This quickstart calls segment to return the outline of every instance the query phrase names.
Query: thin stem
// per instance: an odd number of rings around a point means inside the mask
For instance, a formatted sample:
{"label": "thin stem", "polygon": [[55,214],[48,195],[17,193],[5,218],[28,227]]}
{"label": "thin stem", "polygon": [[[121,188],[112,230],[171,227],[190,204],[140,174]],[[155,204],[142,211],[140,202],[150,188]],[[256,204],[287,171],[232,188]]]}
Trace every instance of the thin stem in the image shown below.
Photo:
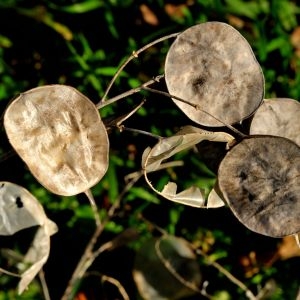
{"label": "thin stem", "polygon": [[228,271],[222,266],[218,263],[209,258],[209,256],[205,254],[202,250],[198,249],[195,249],[196,253],[201,255],[202,256],[213,266],[219,271],[223,274],[232,282],[242,289],[245,293],[248,299],[249,298],[251,300],[257,300],[257,298],[248,288],[245,284],[235,277]]}
{"label": "thin stem", "polygon": [[66,289],[63,296],[62,296],[61,300],[70,300],[74,298],[76,291],[76,287],[84,275],[86,271],[92,264],[98,255],[104,251],[110,249],[114,243],[108,242],[102,245],[97,251],[93,252],[94,247],[99,237],[104,230],[106,225],[109,221],[114,215],[115,211],[120,205],[120,203],[124,196],[141,177],[141,175],[134,178],[129,182],[126,185],[122,191],[119,195],[114,203],[110,208],[105,219],[96,229],[94,233],[86,247],[83,254],[76,267],[73,273]]}
{"label": "thin stem", "polygon": [[156,44],[171,38],[173,38],[177,37],[180,33],[174,33],[160,38],[148,44],[136,51],[133,51],[130,57],[127,58],[127,59],[121,66],[118,70],[113,77],[106,90],[101,100],[97,105],[98,108],[98,104],[99,106],[101,102],[104,102],[112,86],[119,75],[122,71],[132,59],[137,58],[140,53],[146,50]]}
{"label": "thin stem", "polygon": [[[148,173],[154,172],[168,168],[179,167],[184,165],[184,162],[180,160],[181,161],[174,161],[163,163],[157,168],[158,169],[148,171]],[[136,176],[143,175],[144,173],[144,169],[141,169],[141,170],[131,173],[125,176],[125,182],[127,182],[132,179],[136,177]]]}
{"label": "thin stem", "polygon": [[19,274],[8,271],[2,268],[0,268],[0,273],[1,273],[11,276],[17,277],[21,277],[21,275],[19,275]]}
{"label": "thin stem", "polygon": [[90,202],[91,206],[94,216],[97,228],[98,227],[99,227],[101,223],[101,221],[99,215],[97,206],[93,196],[93,194],[92,194],[90,189],[88,189],[85,193]]}
{"label": "thin stem", "polygon": [[174,99],[189,105],[193,107],[197,110],[199,110],[213,118],[231,130],[240,136],[240,137],[244,138],[247,136],[229,124],[227,124],[223,121],[206,111],[200,108],[199,105],[192,103],[187,100],[181,98],[174,95],[172,95],[166,92],[150,88],[151,87],[146,86],[144,87],[142,87],[142,89],[155,93]]}
{"label": "thin stem", "polygon": [[150,80],[138,87],[132,89],[116,96],[108,100],[99,102],[100,103],[96,104],[97,109],[100,109],[104,107],[113,103],[117,102],[117,101],[134,94],[139,92],[148,86],[158,82],[163,78],[164,78],[164,75],[159,75],[154,78]]}
{"label": "thin stem", "polygon": [[192,282],[190,282],[186,280],[177,272],[168,259],[165,258],[160,249],[160,244],[163,238],[165,238],[165,236],[163,236],[155,242],[155,250],[157,255],[167,270],[181,283],[188,288],[195,292],[199,294],[202,294],[201,290]]}
{"label": "thin stem", "polygon": [[202,111],[199,107],[199,105],[192,103],[189,101],[182,98],[180,98],[174,95],[172,95],[167,92],[162,91],[145,86],[146,87],[142,87],[143,90],[145,90],[158,94],[165,96],[169,98],[172,98],[189,105],[198,110],[200,109]]}
{"label": "thin stem", "polygon": [[121,283],[116,279],[112,277],[99,273],[101,272],[92,271],[91,272],[87,272],[85,276],[96,276],[101,278],[102,284],[105,280],[106,281],[116,286],[117,287],[120,294],[123,298],[124,300],[128,300],[130,299],[125,289]]}
{"label": "thin stem", "polygon": [[10,150],[10,151],[7,152],[3,154],[0,158],[0,163],[14,156],[15,155],[16,155],[15,151]]}
{"label": "thin stem", "polygon": [[63,296],[62,296],[61,300],[71,300],[73,299],[76,292],[75,288],[77,284],[81,278],[82,271],[81,271],[84,267],[86,263],[90,258],[92,256],[92,252],[93,248],[97,241],[100,235],[104,228],[102,222],[101,226],[98,226],[95,231],[92,237],[86,247],[82,256],[77,265],[77,266],[74,271],[66,289]]}
{"label": "thin stem", "polygon": [[154,134],[150,132],[145,131],[138,129],[126,127],[124,125],[120,125],[122,126],[119,126],[119,130],[122,132],[123,131],[128,131],[149,136],[158,140],[160,140],[162,137],[158,135]]}
{"label": "thin stem", "polygon": [[40,281],[44,297],[45,300],[51,300],[48,287],[45,279],[45,275],[43,269],[41,269],[38,274]]}
{"label": "thin stem", "polygon": [[102,245],[98,248],[96,252],[93,252],[85,262],[81,266],[79,271],[78,272],[77,276],[77,280],[81,280],[88,269],[92,264],[97,257],[99,255],[105,251],[106,251],[112,248],[113,247],[113,243],[110,241]]}
{"label": "thin stem", "polygon": [[119,281],[114,278],[110,277],[111,276],[102,275],[101,279],[102,281],[106,281],[114,285],[118,288],[119,293],[120,293],[124,300],[130,300],[130,299],[126,291]]}
{"label": "thin stem", "polygon": [[122,123],[128,119],[142,107],[146,101],[145,98],[140,104],[136,106],[133,110],[120,119],[118,121],[116,124],[117,127],[121,127]]}

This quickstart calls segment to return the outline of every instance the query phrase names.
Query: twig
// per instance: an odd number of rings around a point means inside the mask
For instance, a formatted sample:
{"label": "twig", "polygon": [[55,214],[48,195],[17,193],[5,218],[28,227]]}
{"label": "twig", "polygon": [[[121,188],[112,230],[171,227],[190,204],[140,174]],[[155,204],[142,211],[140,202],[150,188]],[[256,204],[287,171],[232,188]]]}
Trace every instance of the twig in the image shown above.
{"label": "twig", "polygon": [[134,94],[139,92],[144,89],[146,87],[158,82],[163,78],[164,78],[164,75],[159,75],[154,78],[142,84],[141,86],[131,89],[108,100],[99,102],[96,106],[99,110],[100,109],[117,101]]}
{"label": "twig", "polygon": [[200,106],[189,101],[182,98],[180,98],[174,95],[172,95],[167,92],[162,91],[145,86],[146,87],[142,87],[143,90],[145,90],[149,91],[153,93],[159,94],[165,96],[169,98],[173,98],[179,101],[189,105],[196,109],[197,110],[201,110],[201,111],[203,110],[198,107]]}
{"label": "twig", "polygon": [[21,277],[21,275],[19,275],[19,274],[8,271],[2,268],[0,268],[0,273],[1,273],[11,276],[17,277]]}
{"label": "twig", "polygon": [[[184,166],[184,162],[180,160],[176,161],[174,161],[163,163],[155,170],[151,170],[147,172],[149,173],[154,172],[168,168]],[[144,169],[141,169],[141,170],[131,173],[125,176],[125,182],[127,182],[133,178],[139,175],[143,175],[144,173]]]}
{"label": "twig", "polygon": [[38,274],[40,281],[44,297],[45,300],[51,300],[47,284],[45,279],[45,275],[43,269],[41,269]]}
{"label": "twig", "polygon": [[245,284],[235,277],[228,271],[222,266],[218,263],[209,258],[210,257],[203,252],[203,251],[198,248],[194,250],[196,253],[201,255],[202,256],[208,261],[210,265],[214,266],[219,271],[223,274],[232,282],[242,289],[245,293],[248,299],[253,300],[257,300],[257,297],[253,294],[251,290],[249,290],[247,286]]}
{"label": "twig", "polygon": [[125,289],[121,283],[116,279],[106,275],[99,273],[101,272],[94,271],[90,271],[92,272],[87,272],[85,275],[85,277],[89,276],[93,276],[100,277],[102,282],[106,281],[114,285],[118,288],[119,293],[120,293],[124,300],[128,300],[130,299]]}
{"label": "twig", "polygon": [[153,133],[138,129],[126,127],[123,125],[119,126],[119,128],[120,132],[125,131],[127,131],[131,132],[145,135],[156,139],[159,140],[162,138],[161,136],[154,134]]}
{"label": "twig", "polygon": [[86,192],[85,190],[85,195],[86,195],[90,202],[91,206],[94,216],[97,228],[98,227],[99,227],[101,223],[101,221],[98,213],[98,209],[92,193],[90,189],[89,188]]}
{"label": "twig", "polygon": [[155,242],[155,250],[157,255],[165,267],[178,281],[191,290],[199,294],[202,294],[202,291],[192,282],[190,282],[184,279],[174,268],[168,260],[163,255],[160,249],[160,244],[163,238],[167,236],[163,236]]}
{"label": "twig", "polygon": [[131,111],[127,114],[121,118],[116,122],[116,126],[119,127],[121,127],[122,123],[128,119],[134,114],[143,106],[146,101],[144,98],[143,101],[138,105]]}
{"label": "twig", "polygon": [[166,92],[154,89],[147,86],[143,87],[142,88],[142,89],[155,93],[174,99],[189,105],[198,110],[206,114],[219,122],[237,134],[242,138],[245,138],[247,135],[244,134],[231,125],[226,123],[208,112],[199,107],[199,105],[192,103],[189,101]]}
{"label": "twig", "polygon": [[114,278],[104,275],[102,275],[102,281],[106,281],[116,286],[117,287],[119,292],[122,296],[124,300],[130,300],[130,299],[126,291],[120,282]]}
{"label": "twig", "polygon": [[99,237],[104,230],[106,225],[109,221],[114,215],[115,211],[120,205],[120,203],[124,196],[141,177],[143,175],[140,175],[128,182],[113,204],[108,211],[106,218],[102,222],[96,229],[85,249],[84,252],[73,273],[66,289],[61,299],[62,300],[69,300],[73,299],[76,292],[76,287],[77,285],[83,277],[86,271],[92,264],[99,254],[111,248],[114,245],[111,241],[104,244],[94,252],[93,250],[96,243]]}
{"label": "twig", "polygon": [[97,107],[102,103],[100,102],[104,102],[106,97],[115,81],[119,75],[122,71],[132,59],[137,58],[140,53],[146,50],[156,44],[171,38],[173,38],[177,37],[180,33],[174,33],[160,38],[148,44],[136,51],[133,51],[131,55],[121,66],[118,70],[113,77],[106,90],[101,100],[97,105]]}

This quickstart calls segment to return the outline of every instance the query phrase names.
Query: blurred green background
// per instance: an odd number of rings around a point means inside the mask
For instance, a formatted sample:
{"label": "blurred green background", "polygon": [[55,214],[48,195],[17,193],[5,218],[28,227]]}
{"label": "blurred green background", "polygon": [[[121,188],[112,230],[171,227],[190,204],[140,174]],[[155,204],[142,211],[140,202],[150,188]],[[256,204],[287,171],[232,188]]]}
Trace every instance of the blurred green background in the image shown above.
{"label": "blurred green background", "polygon": [[[221,21],[231,24],[248,40],[264,72],[266,85],[265,98],[284,97],[300,99],[300,9],[295,1],[276,0],[272,1],[208,0],[166,1],[102,0],[60,1],[0,0],[0,110],[1,116],[9,102],[21,92],[41,85],[57,83],[71,85],[79,90],[97,104],[109,82],[122,62],[134,51],[162,36],[181,31],[195,24],[208,21]],[[124,197],[116,215],[108,224],[99,241],[100,244],[110,240],[127,228],[135,228],[139,233],[138,239],[113,251],[100,256],[90,270],[97,274],[106,274],[119,280],[126,290],[131,299],[140,299],[132,278],[132,269],[135,253],[144,239],[157,234],[151,222],[171,234],[183,237],[195,245],[199,245],[206,253],[243,282],[255,293],[268,282],[273,286],[268,299],[295,299],[300,285],[299,271],[300,267],[299,251],[289,239],[273,239],[251,232],[236,220],[228,208],[201,210],[172,203],[155,195],[141,178]],[[74,197],[58,197],[48,192],[36,181],[10,146],[1,123],[0,156],[0,180],[13,182],[22,185],[34,194],[42,203],[49,217],[59,225],[59,232],[53,237],[50,257],[45,267],[45,274],[51,298],[55,300],[60,298],[89,238],[94,230],[94,221],[87,199],[81,195]],[[110,132],[110,165],[106,176],[93,190],[98,206],[104,214],[125,186],[124,176],[140,169],[141,154],[146,147],[153,146],[156,141],[152,137],[125,131],[121,133],[117,130]],[[116,118],[128,112],[145,97],[147,101],[139,111],[126,122],[126,126],[154,133],[163,136],[169,136],[182,126],[192,123],[173,105],[171,99],[144,92],[132,96],[102,109],[100,113],[103,118]],[[121,74],[109,94],[109,98],[138,86],[163,72],[165,56],[173,40],[168,40],[152,47],[131,62]],[[185,161],[184,169],[169,170],[153,176],[161,187],[171,178],[184,187],[193,182],[208,191],[215,181],[215,175],[207,169],[197,155],[182,153],[176,157]],[[199,257],[199,262],[204,278],[208,283],[207,292],[216,299],[246,299],[244,292]],[[102,284],[98,275],[87,277],[81,285],[76,299],[121,299],[116,288]],[[34,282],[23,295],[17,296],[15,290],[17,279],[0,274],[0,299],[44,299],[38,281]],[[28,246],[31,232],[21,232],[12,237],[0,237],[0,247],[14,249],[23,253]],[[3,255],[0,259],[0,266],[9,268],[11,260]],[[206,299],[198,295],[188,299]],[[157,88],[165,89],[162,82]]]}

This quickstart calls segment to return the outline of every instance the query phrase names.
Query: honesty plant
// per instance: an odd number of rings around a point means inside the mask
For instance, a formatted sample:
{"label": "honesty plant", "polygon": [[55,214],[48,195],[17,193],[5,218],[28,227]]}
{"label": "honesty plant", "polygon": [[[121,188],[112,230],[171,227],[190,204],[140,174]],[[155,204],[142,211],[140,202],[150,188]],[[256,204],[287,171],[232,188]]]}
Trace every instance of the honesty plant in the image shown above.
{"label": "honesty plant", "polygon": [[[99,182],[107,171],[109,150],[108,127],[101,120],[98,109],[123,98],[128,95],[145,90],[162,94],[172,99],[177,106],[192,122],[172,136],[159,139],[158,143],[152,147],[145,146],[142,161],[142,171],[148,184],[153,191],[171,201],[195,207],[218,207],[227,204],[239,221],[253,231],[272,237],[280,237],[300,233],[300,192],[300,163],[299,130],[300,105],[296,100],[278,99],[264,100],[264,79],[262,71],[248,43],[240,33],[229,25],[218,22],[209,22],[193,26],[181,33],[172,35],[166,38],[176,37],[167,54],[165,64],[165,78],[167,91],[154,90],[156,79],[152,80],[135,89],[109,100],[104,101],[109,89],[120,72],[116,74],[103,98],[97,106],[73,87],[58,84],[39,87],[23,93],[10,103],[4,115],[4,125],[9,141],[39,182],[47,189],[55,194],[69,196],[85,192],[92,203],[97,223],[100,227],[99,216],[90,188]],[[212,144],[211,150],[218,143],[224,144],[216,179],[216,185],[207,196],[199,187],[194,185],[177,193],[177,183],[168,182],[160,192],[148,177],[150,173],[163,169],[167,160],[177,153],[197,146],[200,154],[203,141],[207,141]],[[51,230],[46,226],[51,223],[44,215],[35,198],[22,188],[10,183],[3,183],[0,187],[0,234],[12,234],[16,231],[35,224],[43,227],[43,239],[48,239],[55,230],[51,224]],[[39,265],[32,261],[35,270],[20,287],[19,292],[23,291],[48,257],[48,245]],[[236,126],[246,120],[251,123],[250,130],[239,131]],[[31,218],[37,210],[42,217],[40,221]],[[121,123],[116,121],[114,125],[122,131]],[[133,58],[147,47],[133,53]],[[130,59],[119,69],[124,68]],[[195,123],[202,127],[195,127]]]}

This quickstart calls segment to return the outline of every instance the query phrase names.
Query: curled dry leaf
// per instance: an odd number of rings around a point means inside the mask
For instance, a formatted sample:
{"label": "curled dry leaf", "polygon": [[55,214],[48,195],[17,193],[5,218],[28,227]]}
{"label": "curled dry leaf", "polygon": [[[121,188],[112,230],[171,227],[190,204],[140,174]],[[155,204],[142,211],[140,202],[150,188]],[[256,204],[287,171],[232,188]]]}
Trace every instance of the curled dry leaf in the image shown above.
{"label": "curled dry leaf", "polygon": [[62,85],[50,85],[33,89],[23,93],[12,102],[7,109],[4,116],[4,124],[10,143],[25,162],[34,176],[49,190],[56,194],[70,196],[86,191],[100,180],[106,172],[108,165],[108,153],[109,145],[107,133],[104,125],[94,104],[87,98],[75,89],[71,87]]}
{"label": "curled dry leaf", "polygon": [[228,24],[217,22],[208,22],[190,27],[178,36],[168,51],[165,64],[165,79],[170,94],[190,102],[198,107],[198,109],[177,99],[172,99],[184,113],[192,120],[202,125],[214,127],[237,123],[251,115],[259,106],[263,98],[264,90],[264,78],[260,67],[249,44],[240,33]]}
{"label": "curled dry leaf", "polygon": [[140,294],[146,300],[150,300],[155,299],[160,300],[181,299],[199,292],[198,288],[201,282],[202,276],[194,253],[188,242],[183,239],[172,236],[164,236],[161,238],[153,238],[145,242],[137,253],[134,265],[133,274],[134,279]]}
{"label": "curled dry leaf", "polygon": [[288,138],[292,140],[300,146],[300,125],[299,121],[300,117],[300,103],[295,100],[287,98],[275,98],[273,99],[268,99],[264,100],[262,104],[255,113],[252,120],[250,128],[250,134],[254,135],[259,134],[280,136]]}
{"label": "curled dry leaf", "polygon": [[193,186],[181,192],[177,193],[177,185],[173,182],[168,182],[161,192],[154,188],[154,187],[149,180],[147,174],[150,172],[156,171],[160,169],[164,160],[169,158],[179,152],[190,148],[202,141],[206,140],[231,143],[235,139],[230,135],[223,132],[210,132],[191,126],[185,126],[176,135],[166,138],[162,138],[152,149],[148,148],[144,151],[142,159],[142,166],[144,170],[144,174],[147,182],[154,191],[160,195],[172,201],[183,204],[195,207],[205,207],[209,208],[208,204],[210,203],[215,207],[222,206],[220,197],[217,201],[217,197],[212,195],[209,203],[205,205],[205,198],[204,193],[200,188]]}
{"label": "curled dry leaf", "polygon": [[230,150],[221,163],[218,174],[218,181],[220,189],[225,199],[236,216],[243,224],[251,230],[272,237],[281,237],[294,234],[300,231],[300,220],[299,216],[300,210],[300,147],[290,140],[282,137],[270,136],[253,136],[245,139]]}
{"label": "curled dry leaf", "polygon": [[23,292],[41,269],[47,260],[50,252],[50,236],[54,234],[57,230],[57,225],[47,218],[43,208],[35,197],[25,189],[15,184],[8,182],[0,182],[0,235],[11,235],[20,230],[31,227],[36,225],[40,226],[34,238],[34,240],[23,261],[32,265],[21,275],[21,279],[19,283],[18,289],[19,295]]}

